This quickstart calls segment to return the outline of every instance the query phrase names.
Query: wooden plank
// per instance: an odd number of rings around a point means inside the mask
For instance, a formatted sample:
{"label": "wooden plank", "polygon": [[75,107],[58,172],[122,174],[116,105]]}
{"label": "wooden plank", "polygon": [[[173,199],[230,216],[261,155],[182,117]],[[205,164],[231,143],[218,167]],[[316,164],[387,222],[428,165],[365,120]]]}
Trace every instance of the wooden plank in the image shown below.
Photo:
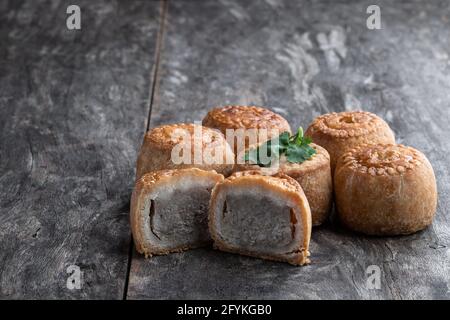
{"label": "wooden plank", "polygon": [[[313,264],[300,268],[203,249],[147,259],[134,252],[129,283],[128,298],[285,298],[289,299],[320,298],[334,299],[387,298],[450,298],[449,289],[450,282],[449,261],[450,222],[448,217],[450,182],[447,155],[450,151],[449,107],[450,77],[450,8],[445,1],[424,2],[420,1],[381,1],[382,30],[367,30],[366,25],[366,9],[371,2],[351,1],[177,1],[170,0],[166,35],[161,63],[161,76],[151,119],[151,126],[172,122],[201,120],[209,107],[226,104],[254,104],[268,106],[287,117],[293,127],[300,125],[306,127],[315,116],[327,112],[362,108],[376,113],[386,119],[393,128],[400,142],[419,148],[429,156],[438,178],[439,202],[437,217],[432,227],[411,236],[382,238],[366,237],[347,232],[334,222],[313,230],[311,249]],[[377,265],[381,271],[381,288],[372,290],[367,287],[367,267]]]}
{"label": "wooden plank", "polygon": [[[122,299],[126,280],[130,235],[128,219],[129,198],[132,187],[137,149],[145,132],[160,4],[156,1],[75,1],[81,7],[81,31],[71,31],[66,28],[66,9],[71,1],[11,1],[0,2],[0,113],[0,298],[40,298],[50,299],[59,298]],[[69,290],[66,285],[69,265],[77,265],[82,273],[81,289]]]}

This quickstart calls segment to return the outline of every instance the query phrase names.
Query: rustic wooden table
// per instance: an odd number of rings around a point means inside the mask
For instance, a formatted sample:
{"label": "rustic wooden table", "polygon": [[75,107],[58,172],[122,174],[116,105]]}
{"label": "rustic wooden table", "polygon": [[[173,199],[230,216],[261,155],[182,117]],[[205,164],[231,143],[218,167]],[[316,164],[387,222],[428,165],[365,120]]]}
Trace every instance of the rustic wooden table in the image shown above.
{"label": "rustic wooden table", "polygon": [[[448,1],[380,1],[382,30],[369,30],[366,25],[368,1],[199,1],[99,1],[77,0],[81,10],[81,30],[67,30],[66,9],[71,1],[0,0],[0,298],[89,298],[134,299],[205,298],[362,299],[450,298],[450,179],[448,154],[450,150],[450,5]],[[431,228],[410,236],[382,238],[364,237],[346,231],[333,221],[312,231],[312,265],[297,267],[222,253],[207,248],[145,260],[135,252],[131,240],[128,217],[137,151],[147,128],[165,123],[200,121],[209,107],[231,103],[268,106],[288,119],[293,127],[306,126],[317,115],[332,111],[363,109],[377,113],[391,125],[399,141],[422,150],[433,164],[438,181],[439,199],[437,216]],[[66,285],[71,265],[79,266],[82,276],[81,289],[70,290]],[[367,288],[367,267],[377,265],[381,272],[380,290]]]}

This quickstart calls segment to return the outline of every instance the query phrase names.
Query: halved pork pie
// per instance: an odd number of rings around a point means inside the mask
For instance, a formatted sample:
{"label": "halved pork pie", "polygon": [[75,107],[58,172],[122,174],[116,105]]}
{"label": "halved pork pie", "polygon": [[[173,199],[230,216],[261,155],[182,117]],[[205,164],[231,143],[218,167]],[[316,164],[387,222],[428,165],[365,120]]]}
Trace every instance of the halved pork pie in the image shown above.
{"label": "halved pork pie", "polygon": [[213,190],[211,198],[209,217],[209,228],[216,248],[224,251],[272,260],[287,262],[294,265],[302,265],[309,262],[309,254],[308,250],[311,232],[311,215],[308,202],[298,182],[283,173],[276,176],[262,176],[259,172],[245,171],[236,173],[216,185]]}
{"label": "halved pork pie", "polygon": [[205,245],[211,241],[208,229],[208,210],[211,192],[216,183],[220,182],[224,179],[223,175],[219,174],[214,171],[206,171],[195,168],[164,170],[151,172],[144,175],[137,181],[132,195],[130,216],[133,237],[137,251],[147,256],[166,254],[172,252],[177,252]]}

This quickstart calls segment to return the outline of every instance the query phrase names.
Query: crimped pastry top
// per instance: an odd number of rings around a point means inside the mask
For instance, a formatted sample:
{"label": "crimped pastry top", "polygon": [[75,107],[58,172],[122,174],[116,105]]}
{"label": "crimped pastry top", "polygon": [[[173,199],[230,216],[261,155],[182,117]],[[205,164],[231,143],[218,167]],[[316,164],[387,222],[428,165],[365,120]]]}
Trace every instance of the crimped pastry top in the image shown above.
{"label": "crimped pastry top", "polygon": [[230,106],[217,107],[208,112],[208,113],[203,120],[203,125],[221,129],[228,128],[233,129],[245,128],[247,129],[252,128],[263,129],[261,128],[270,129],[279,129],[280,133],[286,131],[291,131],[288,122],[281,116],[265,108],[254,106],[246,106],[228,105]]}
{"label": "crimped pastry top", "polygon": [[204,177],[214,177],[221,181],[224,177],[220,174],[219,174],[214,170],[203,170],[196,168],[187,168],[185,169],[170,169],[164,170],[152,171],[143,175],[139,180],[138,178],[137,184],[141,187],[145,188],[146,187],[151,187],[161,182],[169,181],[171,178],[184,176],[188,175],[195,176],[199,178]]}
{"label": "crimped pastry top", "polygon": [[381,144],[369,145],[365,144],[349,150],[339,159],[339,163],[344,167],[350,168],[352,170],[374,176],[391,175],[391,176],[404,174],[405,172],[412,171],[426,161],[427,161],[424,155],[416,149],[399,144]]}
{"label": "crimped pastry top", "polygon": [[375,131],[380,127],[388,126],[386,122],[375,114],[365,111],[347,111],[349,112],[330,113],[319,116],[314,120],[310,126],[310,130],[323,133],[330,136],[345,138],[362,136]]}
{"label": "crimped pastry top", "polygon": [[229,146],[222,133],[214,129],[195,124],[187,123],[179,123],[177,124],[168,124],[153,128],[146,134],[144,140],[152,142],[158,145],[162,148],[171,148],[179,143],[192,141],[191,143],[195,141],[198,144],[202,144],[203,148],[207,147],[211,147],[219,145],[224,145],[224,147],[229,148]]}
{"label": "crimped pastry top", "polygon": [[235,181],[245,181],[243,180],[258,182],[262,182],[277,188],[283,189],[284,190],[303,194],[303,190],[300,185],[297,181],[286,174],[282,173],[278,173],[274,175],[262,175],[261,171],[255,170],[247,170],[233,173],[232,175],[224,180],[225,184],[227,182],[232,183]]}

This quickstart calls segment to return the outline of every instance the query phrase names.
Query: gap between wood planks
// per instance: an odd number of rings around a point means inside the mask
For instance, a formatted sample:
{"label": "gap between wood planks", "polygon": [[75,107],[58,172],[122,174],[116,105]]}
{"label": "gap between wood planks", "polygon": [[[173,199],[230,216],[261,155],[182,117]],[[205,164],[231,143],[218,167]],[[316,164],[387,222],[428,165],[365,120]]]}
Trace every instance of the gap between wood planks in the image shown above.
{"label": "gap between wood planks", "polygon": [[[148,112],[145,133],[150,129],[150,125],[152,110],[153,105],[155,97],[155,93],[158,88],[158,86],[160,59],[163,44],[163,40],[166,27],[166,16],[167,18],[169,0],[160,0],[160,18],[157,35],[155,53],[154,58],[154,66],[150,78],[151,78],[148,97],[149,97]],[[132,234],[130,234],[130,241],[128,253],[128,257],[126,275],[124,288],[123,295],[123,300],[127,299],[129,280],[134,247],[134,244]]]}

